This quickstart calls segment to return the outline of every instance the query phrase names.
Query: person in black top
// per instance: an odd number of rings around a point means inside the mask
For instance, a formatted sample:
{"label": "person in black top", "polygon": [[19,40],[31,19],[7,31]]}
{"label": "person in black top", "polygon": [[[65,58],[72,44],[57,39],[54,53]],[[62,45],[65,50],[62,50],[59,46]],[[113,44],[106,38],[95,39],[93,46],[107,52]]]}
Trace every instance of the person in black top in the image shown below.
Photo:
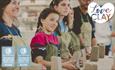
{"label": "person in black top", "polygon": [[89,55],[91,52],[91,46],[93,46],[97,43],[96,42],[94,34],[95,30],[94,24],[92,20],[92,19],[87,12],[89,3],[93,0],[78,0],[80,5],[77,7],[75,7],[73,8],[74,12],[74,20],[73,27],[72,31],[77,35],[78,35],[80,40],[81,46],[84,46],[86,50],[86,52],[87,54],[85,55]]}
{"label": "person in black top", "polygon": [[[19,0],[0,0],[0,68],[1,66],[1,62],[2,58],[1,60],[2,56],[1,58],[2,54],[1,51],[2,53],[2,46],[12,46],[12,36],[16,36],[14,35],[19,36],[21,36],[19,29],[14,25],[13,24],[15,18],[16,20],[17,14],[19,11]],[[2,70],[4,70],[3,67]]]}

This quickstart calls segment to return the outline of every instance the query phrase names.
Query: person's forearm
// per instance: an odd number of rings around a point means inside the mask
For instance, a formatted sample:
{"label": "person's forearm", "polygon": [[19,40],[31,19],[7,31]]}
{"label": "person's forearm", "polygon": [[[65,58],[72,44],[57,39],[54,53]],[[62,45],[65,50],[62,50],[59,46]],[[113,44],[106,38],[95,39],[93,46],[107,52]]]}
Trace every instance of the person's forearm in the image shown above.
{"label": "person's forearm", "polygon": [[76,68],[72,63],[68,61],[69,62],[66,62],[62,63],[62,67],[68,70],[76,70]]}
{"label": "person's forearm", "polygon": [[42,60],[41,63],[42,64],[46,66],[51,66],[51,62],[50,61]]}
{"label": "person's forearm", "polygon": [[39,65],[40,64],[47,66],[51,66],[51,62],[44,60],[42,56],[38,56],[36,59],[36,61]]}
{"label": "person's forearm", "polygon": [[92,38],[91,45],[92,47],[96,46],[96,38]]}

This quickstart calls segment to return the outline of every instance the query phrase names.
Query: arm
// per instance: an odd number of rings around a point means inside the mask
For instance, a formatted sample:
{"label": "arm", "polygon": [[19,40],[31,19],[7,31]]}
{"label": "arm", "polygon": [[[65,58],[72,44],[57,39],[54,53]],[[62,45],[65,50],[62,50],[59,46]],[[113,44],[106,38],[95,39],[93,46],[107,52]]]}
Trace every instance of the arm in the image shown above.
{"label": "arm", "polygon": [[0,46],[12,46],[12,36],[8,35],[9,36],[4,36],[0,37]]}
{"label": "arm", "polygon": [[92,42],[91,45],[92,47],[96,45],[96,38],[92,38]]}
{"label": "arm", "polygon": [[46,49],[44,49],[46,48],[41,45],[37,43],[35,43],[31,45],[32,52],[31,53],[32,57],[32,61],[35,62],[36,62],[36,58],[39,56],[42,56],[43,59],[46,57],[47,53]]}
{"label": "arm", "polygon": [[90,18],[90,22],[92,26],[92,37],[91,46],[95,46],[96,44],[95,31],[95,22],[91,19],[93,18],[89,17]]}
{"label": "arm", "polygon": [[115,32],[112,32],[111,37],[115,37]]}
{"label": "arm", "polygon": [[35,62],[39,64],[41,64],[47,66],[51,66],[51,62],[49,61],[44,60],[42,56],[37,56],[35,60],[37,60]]}
{"label": "arm", "polygon": [[67,62],[62,63],[62,67],[68,70],[76,70],[76,67],[69,61]]}
{"label": "arm", "polygon": [[92,31],[92,35],[91,46],[95,46],[96,44],[95,32],[95,27],[91,28],[94,29]]}
{"label": "arm", "polygon": [[74,12],[73,9],[70,9],[70,11],[68,15],[68,25],[69,29],[72,29],[73,27],[74,16]]}

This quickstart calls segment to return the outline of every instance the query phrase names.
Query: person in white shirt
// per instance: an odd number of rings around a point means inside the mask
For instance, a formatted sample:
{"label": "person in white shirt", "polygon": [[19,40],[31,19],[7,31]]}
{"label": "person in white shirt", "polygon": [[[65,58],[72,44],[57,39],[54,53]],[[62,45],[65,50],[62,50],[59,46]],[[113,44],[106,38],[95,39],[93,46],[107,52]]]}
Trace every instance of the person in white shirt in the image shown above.
{"label": "person in white shirt", "polygon": [[101,23],[95,23],[95,28],[96,30],[95,35],[97,43],[98,44],[103,43],[105,46],[105,55],[109,55],[109,51],[111,51],[112,39],[112,25],[111,21],[107,21],[109,22],[103,23],[99,24]]}

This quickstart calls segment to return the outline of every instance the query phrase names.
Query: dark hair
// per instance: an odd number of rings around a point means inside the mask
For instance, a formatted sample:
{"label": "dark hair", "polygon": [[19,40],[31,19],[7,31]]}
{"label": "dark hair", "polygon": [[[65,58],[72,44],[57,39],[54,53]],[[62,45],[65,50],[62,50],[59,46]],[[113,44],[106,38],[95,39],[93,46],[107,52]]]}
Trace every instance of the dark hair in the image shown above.
{"label": "dark hair", "polygon": [[[64,1],[62,0],[52,0],[50,4],[50,8],[54,9],[55,4],[57,7],[58,5],[61,1]],[[66,15],[63,20],[66,24],[67,23],[68,26],[68,17]],[[69,0],[69,1],[70,1],[71,0]]]}
{"label": "dark hair", "polygon": [[[57,5],[62,1],[64,0],[52,0],[50,4],[50,8],[53,8],[54,10],[54,6]],[[63,22],[67,22],[67,16],[65,16],[63,20],[65,21]],[[71,0],[69,0],[69,1],[70,1]]]}
{"label": "dark hair", "polygon": [[[52,0],[50,4],[50,8],[54,8],[55,5],[57,5],[62,1],[64,0]],[[69,1],[70,1],[71,0],[69,0]]]}
{"label": "dark hair", "polygon": [[62,1],[64,0],[52,0],[50,4],[50,8],[52,8],[56,5],[57,5]]}
{"label": "dark hair", "polygon": [[41,19],[46,19],[47,18],[49,14],[53,13],[60,14],[58,12],[50,8],[46,8],[40,13],[37,24],[37,27],[36,34],[39,30],[40,32],[40,27],[42,27],[42,24]]}
{"label": "dark hair", "polygon": [[[57,5],[62,1],[64,0],[52,0],[50,4],[50,8],[52,8],[56,5]],[[70,1],[71,0],[69,0],[69,1]]]}
{"label": "dark hair", "polygon": [[4,8],[12,1],[10,0],[0,0],[0,21],[1,21],[5,22],[4,21],[2,18],[4,10]]}

